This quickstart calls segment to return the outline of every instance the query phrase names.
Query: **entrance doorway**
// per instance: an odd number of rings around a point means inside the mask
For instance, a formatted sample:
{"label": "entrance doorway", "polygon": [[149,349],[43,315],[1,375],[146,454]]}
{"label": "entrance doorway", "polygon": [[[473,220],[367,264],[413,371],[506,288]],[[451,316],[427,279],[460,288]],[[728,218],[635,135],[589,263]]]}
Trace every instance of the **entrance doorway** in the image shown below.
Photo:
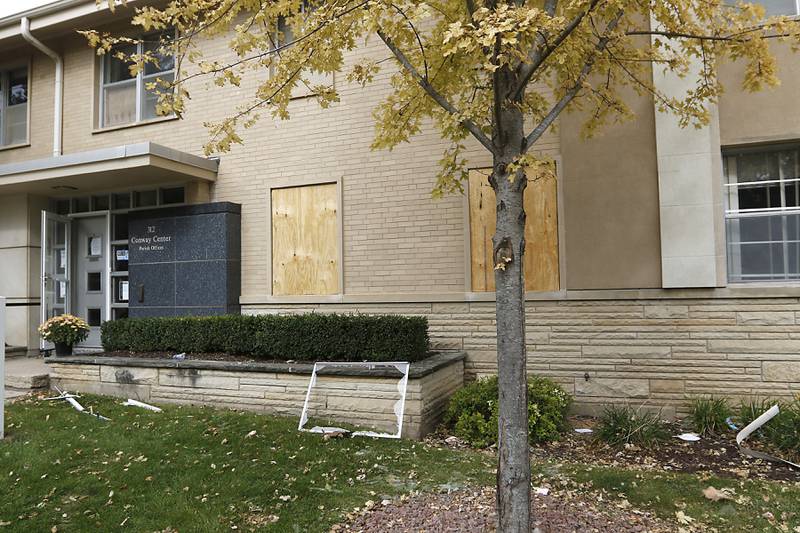
{"label": "entrance doorway", "polygon": [[[100,326],[104,321],[126,318],[128,314],[129,288],[128,265],[128,212],[185,204],[184,186],[175,185],[149,189],[105,192],[67,198],[52,198],[49,210],[42,212],[41,293],[42,297],[41,321],[67,312],[85,319],[90,325],[90,336],[77,348],[96,349],[101,348]],[[53,349],[53,344],[41,341],[41,349]]]}
{"label": "entrance doorway", "polygon": [[[109,213],[89,216],[67,217],[43,211],[42,224],[43,229],[42,272],[42,320],[65,313],[70,313],[85,319],[91,328],[86,340],[78,344],[78,348],[100,348],[100,327],[103,321],[108,320],[109,250]],[[42,342],[42,349],[53,348],[48,343]]]}
{"label": "entrance doorway", "polygon": [[109,257],[108,250],[109,219],[107,215],[73,218],[73,258],[72,313],[84,318],[90,326],[89,336],[79,347],[100,347],[100,327],[103,321],[108,320],[107,306]]}

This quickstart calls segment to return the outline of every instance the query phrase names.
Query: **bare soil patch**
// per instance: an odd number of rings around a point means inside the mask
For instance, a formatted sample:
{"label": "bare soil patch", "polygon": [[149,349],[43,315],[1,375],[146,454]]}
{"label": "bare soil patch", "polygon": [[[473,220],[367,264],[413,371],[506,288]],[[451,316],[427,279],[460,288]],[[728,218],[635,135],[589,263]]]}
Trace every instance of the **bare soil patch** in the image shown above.
{"label": "bare soil patch", "polygon": [[[496,531],[495,488],[476,488],[456,491],[446,494],[424,494],[372,506],[351,517],[351,521],[334,527],[332,531],[375,533],[393,532],[460,533],[487,532]],[[588,532],[628,533],[673,531],[675,527],[666,524],[647,513],[636,510],[627,504],[588,497],[568,488],[550,489],[547,495],[536,494],[532,495],[532,511],[531,532],[543,533]]]}

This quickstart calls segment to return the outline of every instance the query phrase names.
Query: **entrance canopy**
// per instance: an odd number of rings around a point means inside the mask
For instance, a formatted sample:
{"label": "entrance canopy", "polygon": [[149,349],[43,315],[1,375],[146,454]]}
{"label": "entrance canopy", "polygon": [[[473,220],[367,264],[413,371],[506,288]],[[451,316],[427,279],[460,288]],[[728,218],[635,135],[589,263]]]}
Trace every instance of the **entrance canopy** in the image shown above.
{"label": "entrance canopy", "polygon": [[105,190],[146,185],[155,185],[173,181],[198,181],[215,182],[217,175],[218,161],[175,150],[153,143],[145,142],[16,163],[0,165],[0,194],[26,193],[53,196],[66,192],[73,194],[82,191]]}

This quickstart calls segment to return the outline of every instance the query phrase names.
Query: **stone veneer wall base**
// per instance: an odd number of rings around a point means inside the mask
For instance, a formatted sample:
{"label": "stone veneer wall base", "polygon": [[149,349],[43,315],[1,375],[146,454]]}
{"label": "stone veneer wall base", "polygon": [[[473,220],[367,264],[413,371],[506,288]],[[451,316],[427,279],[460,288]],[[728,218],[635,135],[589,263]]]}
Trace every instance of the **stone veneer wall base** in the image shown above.
{"label": "stone veneer wall base", "polygon": [[[710,394],[735,398],[755,397],[788,399],[800,394],[800,298],[793,296],[764,297],[759,297],[714,297],[714,291],[661,291],[658,297],[555,299],[529,300],[526,305],[526,338],[529,373],[553,378],[574,396],[577,413],[596,413],[609,403],[627,403],[661,409],[666,418],[685,414],[691,398]],[[245,306],[244,312],[321,312],[419,315],[428,317],[432,347],[462,350],[467,354],[465,365],[467,380],[496,373],[496,327],[494,302],[420,302],[416,303],[279,304]]]}

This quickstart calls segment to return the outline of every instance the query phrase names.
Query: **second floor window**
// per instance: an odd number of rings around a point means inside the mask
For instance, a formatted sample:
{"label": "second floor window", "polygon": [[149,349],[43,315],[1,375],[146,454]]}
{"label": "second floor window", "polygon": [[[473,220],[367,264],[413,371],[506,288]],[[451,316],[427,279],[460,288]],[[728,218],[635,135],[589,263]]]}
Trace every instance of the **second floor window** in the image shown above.
{"label": "second floor window", "polygon": [[26,143],[28,136],[28,70],[26,66],[18,69],[0,70],[0,146],[7,146]]}
{"label": "second floor window", "polygon": [[[173,82],[175,75],[175,67],[174,56],[162,52],[164,34],[150,34],[143,37],[139,43],[120,45],[104,56],[102,65],[100,109],[101,127],[111,127],[139,122],[157,118],[156,108],[158,101],[158,92],[166,89],[162,87],[148,88],[151,84],[155,84],[159,79],[165,82]],[[144,69],[136,75],[131,74],[129,60],[114,57],[120,52],[126,59],[134,54],[143,54],[150,51],[157,59],[159,64],[147,63]]]}

